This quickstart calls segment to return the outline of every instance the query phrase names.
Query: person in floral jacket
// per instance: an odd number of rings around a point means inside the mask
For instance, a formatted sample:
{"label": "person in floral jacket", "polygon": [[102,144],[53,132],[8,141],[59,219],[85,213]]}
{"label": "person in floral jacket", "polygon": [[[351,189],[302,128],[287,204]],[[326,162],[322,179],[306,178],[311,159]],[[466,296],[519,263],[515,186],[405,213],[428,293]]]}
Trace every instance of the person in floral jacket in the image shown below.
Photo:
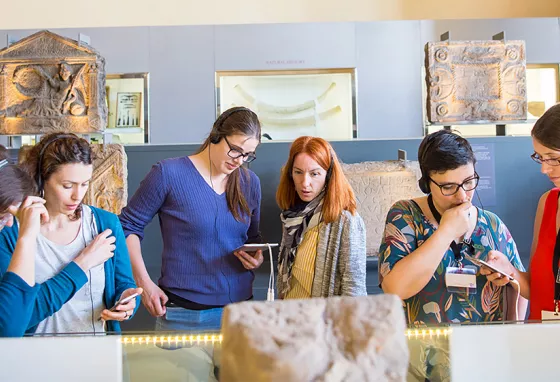
{"label": "person in floral jacket", "polygon": [[[493,213],[473,206],[471,202],[480,178],[475,170],[476,159],[468,141],[453,132],[442,130],[425,137],[419,148],[418,157],[422,174],[419,184],[422,191],[429,195],[415,199],[399,201],[392,206],[387,216],[384,238],[380,247],[379,280],[384,292],[398,295],[402,299],[408,324],[414,326],[428,326],[451,323],[500,321],[517,317],[524,320],[527,302],[520,297],[517,305],[518,294],[513,291],[504,299],[504,292],[512,287],[500,287],[489,281],[470,260],[468,256],[485,261],[491,252],[497,251],[505,255],[512,265],[519,270],[524,271],[516,245],[505,224]],[[517,312],[509,310],[506,316],[506,306],[517,306]]]}

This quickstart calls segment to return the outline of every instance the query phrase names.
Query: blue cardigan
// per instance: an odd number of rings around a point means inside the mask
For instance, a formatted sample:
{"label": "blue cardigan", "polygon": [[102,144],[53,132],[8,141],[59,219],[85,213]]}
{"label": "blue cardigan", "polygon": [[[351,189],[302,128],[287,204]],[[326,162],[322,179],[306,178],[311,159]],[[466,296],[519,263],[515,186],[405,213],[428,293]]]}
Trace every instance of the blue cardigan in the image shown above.
{"label": "blue cardigan", "polygon": [[[104,263],[105,277],[104,304],[108,309],[116,303],[123,292],[127,289],[136,287],[133,277],[126,241],[119,219],[115,214],[93,207],[91,207],[99,233],[107,229],[112,229],[112,235],[116,237],[114,256]],[[70,262],[60,273],[40,285],[32,314],[27,327],[26,333],[34,333],[39,323],[56,312],[73,297],[76,292],[88,282],[87,276],[75,262]],[[17,241],[19,229],[17,223],[10,227],[5,227],[0,233],[0,276],[6,272]],[[120,332],[120,325],[118,321],[107,321],[107,332]],[[141,299],[137,296],[137,303],[135,313]]]}
{"label": "blue cardigan", "polygon": [[20,276],[12,272],[5,273],[0,282],[0,337],[20,337],[24,334],[32,312],[34,302],[40,286],[36,284],[32,287],[25,282]]}

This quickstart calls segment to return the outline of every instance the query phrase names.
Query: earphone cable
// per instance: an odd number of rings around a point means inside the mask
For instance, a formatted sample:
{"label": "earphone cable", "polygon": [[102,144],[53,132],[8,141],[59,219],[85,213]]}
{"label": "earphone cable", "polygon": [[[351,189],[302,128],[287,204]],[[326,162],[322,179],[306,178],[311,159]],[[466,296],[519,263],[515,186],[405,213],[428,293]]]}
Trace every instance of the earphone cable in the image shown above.
{"label": "earphone cable", "polygon": [[91,314],[92,326],[94,335],[96,335],[95,323],[94,306],[92,288],[92,276],[91,269],[87,272],[89,272],[89,289],[90,293],[91,309]]}

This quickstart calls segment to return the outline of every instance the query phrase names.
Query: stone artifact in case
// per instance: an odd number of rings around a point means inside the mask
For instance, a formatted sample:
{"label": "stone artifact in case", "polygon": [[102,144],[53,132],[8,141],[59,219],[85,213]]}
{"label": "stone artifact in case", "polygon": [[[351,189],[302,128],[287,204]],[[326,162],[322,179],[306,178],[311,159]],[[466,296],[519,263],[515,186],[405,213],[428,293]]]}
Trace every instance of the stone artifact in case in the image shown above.
{"label": "stone artifact in case", "polygon": [[405,382],[409,361],[409,352],[406,339],[402,334],[406,327],[401,301],[396,295],[352,296],[304,299],[290,299],[271,302],[260,301],[242,302],[225,306],[222,322],[223,337],[220,376],[220,381],[284,381],[288,382],[311,381],[382,381]]}
{"label": "stone artifact in case", "polygon": [[453,123],[483,121],[512,121],[525,120],[527,116],[525,43],[521,41],[453,41],[429,42],[426,47],[427,116],[430,123]]}
{"label": "stone artifact in case", "polygon": [[47,31],[41,31],[21,40],[14,44],[0,51],[0,134],[9,135],[43,134],[55,131],[65,131],[77,133],[89,133],[102,132],[107,126],[107,109],[105,101],[105,59],[87,45],[82,45],[75,41]]}
{"label": "stone artifact in case", "polygon": [[366,251],[367,255],[377,257],[379,253],[379,248],[384,236],[387,214],[394,203],[404,199],[412,199],[423,195],[418,186],[418,180],[421,176],[418,161],[380,161],[378,162],[365,162],[350,164],[342,164],[342,168],[356,196],[358,212],[364,221],[367,232]]}
{"label": "stone artifact in case", "polygon": [[122,208],[126,205],[128,196],[127,191],[127,157],[123,146],[119,144],[90,144],[94,154],[93,175],[86,195],[84,199],[84,203],[109,211],[116,214],[120,214]]}

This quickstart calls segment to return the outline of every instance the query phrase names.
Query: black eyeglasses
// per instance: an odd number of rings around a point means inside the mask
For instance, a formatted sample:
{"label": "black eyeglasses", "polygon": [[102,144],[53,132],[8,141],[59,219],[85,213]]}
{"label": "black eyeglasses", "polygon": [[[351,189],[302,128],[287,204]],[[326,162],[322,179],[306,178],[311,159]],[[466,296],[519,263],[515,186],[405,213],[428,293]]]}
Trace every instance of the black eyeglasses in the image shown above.
{"label": "black eyeglasses", "polygon": [[552,166],[559,166],[560,164],[560,158],[553,158],[545,159],[535,152],[531,155],[531,159],[533,159],[536,163],[541,164],[544,162],[545,163]]}
{"label": "black eyeglasses", "polygon": [[230,150],[229,150],[227,154],[230,158],[234,159],[238,159],[239,157],[243,157],[243,161],[246,163],[250,163],[256,159],[256,157],[255,153],[244,153],[238,149],[233,147],[232,146],[229,142],[225,136],[224,137],[224,138]]}
{"label": "black eyeglasses", "polygon": [[469,191],[474,190],[477,186],[480,178],[478,174],[475,173],[475,175],[467,180],[460,184],[451,183],[443,184],[439,184],[429,177],[429,180],[439,187],[441,191],[444,196],[451,196],[455,194],[459,191],[459,188],[461,188],[465,191]]}

